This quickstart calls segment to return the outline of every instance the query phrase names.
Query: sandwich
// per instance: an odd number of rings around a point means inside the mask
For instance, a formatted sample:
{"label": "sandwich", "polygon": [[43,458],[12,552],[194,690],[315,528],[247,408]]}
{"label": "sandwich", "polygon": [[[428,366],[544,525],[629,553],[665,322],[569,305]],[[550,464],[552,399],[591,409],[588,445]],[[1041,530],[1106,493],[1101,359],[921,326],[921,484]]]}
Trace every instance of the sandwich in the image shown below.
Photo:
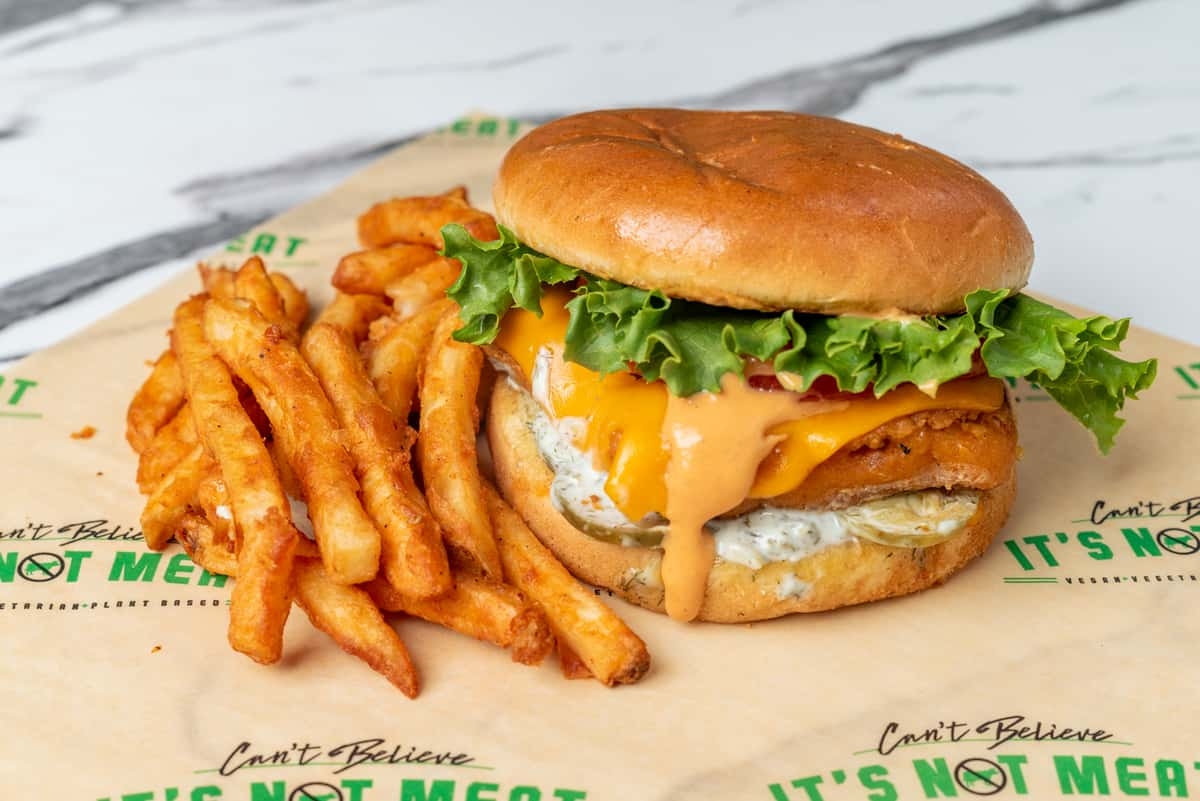
{"label": "sandwich", "polygon": [[578,578],[678,620],[745,622],[878,600],[935,586],[985,551],[1013,505],[1018,442],[1010,389],[1020,378],[1034,383],[1090,430],[1106,453],[1122,423],[1117,412],[1155,379],[1155,361],[1127,362],[1116,355],[1129,321],[1074,316],[1022,293],[1033,262],[1033,241],[1020,215],[997,188],[962,163],[898,136],[832,119],[781,112],[713,112],[658,109],[601,111],[567,117],[537,128],[515,144],[502,162],[493,193],[500,238],[482,242],[457,225],[443,228],[444,255],[462,262],[462,272],[447,294],[459,305],[458,340],[483,345],[501,372],[486,407],[486,432],[499,491]]}

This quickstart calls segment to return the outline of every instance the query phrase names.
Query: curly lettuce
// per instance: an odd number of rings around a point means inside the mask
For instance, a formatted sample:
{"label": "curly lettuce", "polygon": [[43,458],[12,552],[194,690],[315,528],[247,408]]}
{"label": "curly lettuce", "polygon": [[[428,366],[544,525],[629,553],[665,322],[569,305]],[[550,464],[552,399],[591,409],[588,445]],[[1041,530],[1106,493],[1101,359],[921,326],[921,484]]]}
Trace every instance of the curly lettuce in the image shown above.
{"label": "curly lettuce", "polygon": [[991,376],[1026,379],[1038,385],[1094,434],[1100,450],[1107,454],[1123,421],[1117,415],[1127,400],[1150,386],[1156,375],[1157,361],[1127,362],[1114,355],[1127,334],[1129,322],[1098,315],[1081,319],[1025,295],[981,289],[965,297],[966,313],[901,320],[737,310],[670,298],[658,291],[641,289],[587,274],[521,244],[510,230],[500,227],[501,239],[490,242],[475,240],[459,225],[444,227],[444,255],[459,260],[464,269],[447,294],[458,303],[463,326],[453,334],[456,340],[480,345],[493,341],[504,313],[514,306],[539,314],[543,284],[575,283],[575,296],[567,305],[570,315],[564,357],[602,374],[632,369],[650,381],[662,380],[675,396],[719,390],[721,377],[730,372],[742,373],[749,358],[770,362],[776,372],[792,374],[803,389],[822,376],[832,377],[841,391],[872,391],[877,397],[905,383],[930,388],[970,372],[977,351]]}
{"label": "curly lettuce", "polygon": [[1024,377],[1044,389],[1062,407],[1093,433],[1102,452],[1108,453],[1124,420],[1117,416],[1128,398],[1134,398],[1153,383],[1157,369],[1157,359],[1131,363],[1114,356],[1128,332],[1129,319],[1114,320],[1100,314],[1082,319],[1022,294],[976,292],[966,297],[967,315],[974,321],[981,337],[981,355],[990,375],[1006,378]]}
{"label": "curly lettuce", "polygon": [[455,340],[477,344],[491,342],[498,333],[500,320],[509,309],[515,306],[541,315],[540,299],[543,285],[563,283],[577,279],[579,271],[522,245],[509,229],[499,225],[500,240],[482,241],[473,238],[462,225],[452,224],[442,228],[444,243],[442,254],[459,261],[462,265],[461,275],[446,293],[460,306],[460,316],[465,325],[454,333]]}

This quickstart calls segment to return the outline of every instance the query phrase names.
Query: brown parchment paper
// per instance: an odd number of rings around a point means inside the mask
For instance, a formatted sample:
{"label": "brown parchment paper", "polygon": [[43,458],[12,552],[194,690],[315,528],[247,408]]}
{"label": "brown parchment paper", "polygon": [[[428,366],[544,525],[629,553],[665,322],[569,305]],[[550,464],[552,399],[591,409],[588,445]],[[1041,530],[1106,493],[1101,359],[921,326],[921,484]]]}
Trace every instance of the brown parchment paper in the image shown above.
{"label": "brown parchment paper", "polygon": [[[178,799],[413,801],[704,799],[768,800],[1103,796],[1193,797],[1200,792],[1200,615],[1200,470],[1200,348],[1135,329],[1127,341],[1130,358],[1159,357],[1160,380],[1126,411],[1129,420],[1111,457],[1098,456],[1089,435],[1034,386],[1015,386],[1023,447],[1019,500],[1008,524],[986,555],[939,588],[898,600],[755,625],[687,625],[611,600],[653,651],[653,670],[639,685],[609,690],[589,681],[564,682],[551,659],[538,669],[513,665],[505,652],[417,621],[397,623],[422,673],[423,692],[412,702],[311,627],[302,613],[290,616],[283,663],[264,668],[229,650],[224,639],[230,586],[198,570],[175,545],[159,556],[145,552],[137,527],[142,501],[134,485],[135,460],[122,437],[127,400],[163,347],[172,307],[199,284],[191,271],[77,336],[6,370],[0,391],[3,480],[0,484],[0,791],[8,798],[155,801]],[[467,184],[476,203],[487,207],[493,173],[506,146],[524,129],[515,121],[475,116],[389,154],[335,190],[269,221],[215,256],[234,265],[254,250],[298,281],[321,305],[336,258],[354,248],[354,218],[376,200]],[[68,436],[88,424],[98,429],[91,440]]]}

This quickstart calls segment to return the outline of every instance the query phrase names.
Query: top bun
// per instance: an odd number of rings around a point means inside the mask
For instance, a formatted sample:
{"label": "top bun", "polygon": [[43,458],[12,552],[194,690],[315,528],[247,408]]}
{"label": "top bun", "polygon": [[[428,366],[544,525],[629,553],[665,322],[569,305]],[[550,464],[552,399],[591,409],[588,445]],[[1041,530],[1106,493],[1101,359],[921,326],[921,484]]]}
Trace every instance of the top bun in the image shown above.
{"label": "top bun", "polygon": [[1018,289],[1026,283],[1033,259],[1032,239],[1023,221],[1004,195],[976,172],[942,154],[890,134],[833,119],[781,112],[729,112],[634,109],[593,112],[570,116],[539,127],[517,142],[505,157],[493,192],[497,218],[528,245],[565,263],[603,277],[677,297],[728,307],[823,313],[955,313],[963,310],[963,296],[977,289]]}

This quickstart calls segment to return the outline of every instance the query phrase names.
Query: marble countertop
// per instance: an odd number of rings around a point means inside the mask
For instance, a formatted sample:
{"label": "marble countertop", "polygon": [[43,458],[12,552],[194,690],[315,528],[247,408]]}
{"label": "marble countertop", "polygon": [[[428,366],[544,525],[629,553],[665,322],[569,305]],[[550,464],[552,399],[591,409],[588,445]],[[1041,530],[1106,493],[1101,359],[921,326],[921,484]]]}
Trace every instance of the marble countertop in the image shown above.
{"label": "marble countertop", "polygon": [[0,0],[0,314],[0,366],[68,335],[162,281],[203,252],[262,220],[332,186],[383,151],[474,108],[538,121],[587,108],[636,105],[786,109],[833,115],[892,131],[945,151],[981,171],[1013,199],[1034,234],[1038,254],[1032,288],[1192,342],[1200,342],[1200,273],[1193,242],[1200,215],[1194,187],[1200,183],[1200,4],[1186,0],[1101,0],[1097,2],[784,2],[769,0],[682,2],[529,3],[233,0]]}

